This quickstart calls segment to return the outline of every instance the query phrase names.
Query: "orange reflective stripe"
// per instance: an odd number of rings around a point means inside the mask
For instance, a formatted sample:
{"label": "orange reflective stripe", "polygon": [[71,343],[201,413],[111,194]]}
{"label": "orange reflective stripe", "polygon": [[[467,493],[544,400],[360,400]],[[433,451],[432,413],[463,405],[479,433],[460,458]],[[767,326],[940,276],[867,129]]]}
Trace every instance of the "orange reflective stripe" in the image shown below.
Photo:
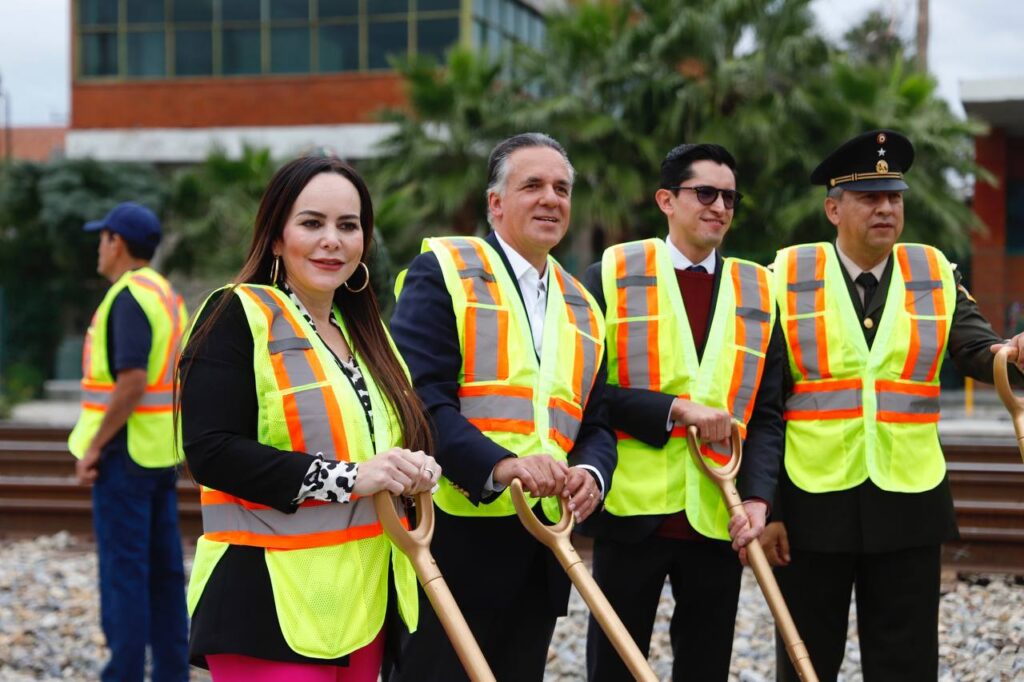
{"label": "orange reflective stripe", "polygon": [[827,420],[857,418],[863,416],[862,392],[864,383],[858,378],[851,379],[796,383],[792,393],[787,399],[783,416],[785,420]]}
{"label": "orange reflective stripe", "polygon": [[[627,288],[616,286],[616,303],[617,317],[620,321],[619,327],[616,337],[616,349],[618,364],[618,384],[622,386],[629,386],[628,326],[621,321],[628,316],[627,307]],[[626,276],[626,269],[625,248],[616,248],[614,252],[616,270],[615,274],[616,282],[624,280]]]}
{"label": "orange reflective stripe", "polygon": [[907,358],[901,374],[902,380],[933,381],[940,364],[947,332],[947,312],[943,293],[942,276],[935,251],[920,245],[897,245],[896,252],[906,289],[905,296],[905,307],[911,319],[911,338]]}
{"label": "orange reflective stripe", "polygon": [[[258,533],[250,531],[223,531],[204,533],[204,537],[212,541],[266,548],[270,550],[291,550],[340,544],[380,536],[383,531],[381,524],[377,522],[371,524],[335,531],[284,536]],[[400,523],[408,529],[409,525],[407,518],[402,518]]]}
{"label": "orange reflective stripe", "polygon": [[177,350],[180,344],[180,339],[183,332],[179,306],[181,297],[176,297],[167,285],[141,274],[136,273],[131,278],[133,282],[156,293],[163,308],[171,324],[171,332],[159,374],[158,382],[169,386],[173,380],[172,372]]}
{"label": "orange reflective stripe", "polygon": [[735,344],[737,348],[727,401],[728,408],[733,417],[743,423],[748,421],[752,412],[764,367],[765,355],[770,338],[771,303],[769,299],[767,279],[763,269],[744,263],[735,263],[732,268],[732,283],[736,296],[735,327]]}
{"label": "orange reflective stripe", "polygon": [[939,384],[908,383],[896,381],[878,380],[875,385],[878,405],[876,416],[879,422],[914,423],[931,423],[938,422],[940,417],[940,407],[939,402],[940,388]]}
{"label": "orange reflective stripe", "polygon": [[461,397],[468,396],[478,396],[501,395],[511,397],[517,397],[532,400],[533,396],[533,388],[526,386],[519,386],[499,384],[488,384],[486,385],[459,386],[457,394]]}
{"label": "orange reflective stripe", "polygon": [[528,435],[534,433],[535,428],[535,424],[533,420],[522,420],[503,418],[471,418],[467,420],[481,431],[486,432],[498,431]]}
{"label": "orange reflective stripe", "polygon": [[657,281],[657,253],[654,241],[631,243],[615,247],[616,269],[616,283],[619,317],[616,344],[618,355],[618,377],[620,386],[657,390],[661,389],[660,360],[657,343],[659,329],[658,325],[659,305]]}
{"label": "orange reflective stripe", "polygon": [[827,339],[824,316],[825,304],[825,276],[826,256],[822,247],[809,245],[793,248],[787,253],[787,303],[789,310],[787,328],[792,357],[799,372],[807,380],[825,379],[831,377],[828,359]]}

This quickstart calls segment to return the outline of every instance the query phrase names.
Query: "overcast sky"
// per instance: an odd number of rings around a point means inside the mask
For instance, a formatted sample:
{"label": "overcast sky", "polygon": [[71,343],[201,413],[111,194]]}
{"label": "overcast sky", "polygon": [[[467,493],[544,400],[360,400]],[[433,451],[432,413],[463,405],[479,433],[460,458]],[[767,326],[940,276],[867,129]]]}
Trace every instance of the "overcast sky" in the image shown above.
{"label": "overcast sky", "polygon": [[[66,124],[69,116],[69,0],[0,0],[0,75],[3,90],[10,94],[12,119],[16,125]],[[963,113],[959,101],[959,81],[983,78],[1024,77],[1024,3],[1017,0],[930,0],[931,16],[930,69],[938,76],[941,94],[952,103],[955,111]],[[917,0],[814,0],[813,6],[827,34],[836,38],[873,8],[880,8],[889,15],[900,18],[903,35],[913,36]]]}

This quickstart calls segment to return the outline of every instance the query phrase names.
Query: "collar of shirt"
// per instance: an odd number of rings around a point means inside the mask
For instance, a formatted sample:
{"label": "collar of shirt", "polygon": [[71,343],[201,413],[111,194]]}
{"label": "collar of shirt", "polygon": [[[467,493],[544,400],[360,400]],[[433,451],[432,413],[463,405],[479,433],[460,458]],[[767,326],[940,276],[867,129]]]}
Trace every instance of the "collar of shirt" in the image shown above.
{"label": "collar of shirt", "polygon": [[496,232],[496,238],[507,258],[525,300],[532,300],[537,298],[542,281],[546,281],[547,268],[545,263],[545,272],[541,273],[513,248],[504,241]]}
{"label": "collar of shirt", "polygon": [[[871,269],[866,271],[862,269],[847,255],[842,250],[836,242],[836,251],[843,266],[847,272],[852,282],[856,283],[857,277],[864,272],[870,272],[880,282],[889,259],[888,257]],[[861,287],[858,283],[856,286]]]}
{"label": "collar of shirt", "polygon": [[694,263],[676,247],[668,235],[665,239],[673,267],[677,270],[684,270],[693,265],[699,265],[704,267],[708,274],[714,274],[716,262],[716,250],[712,250],[708,257],[698,263]]}

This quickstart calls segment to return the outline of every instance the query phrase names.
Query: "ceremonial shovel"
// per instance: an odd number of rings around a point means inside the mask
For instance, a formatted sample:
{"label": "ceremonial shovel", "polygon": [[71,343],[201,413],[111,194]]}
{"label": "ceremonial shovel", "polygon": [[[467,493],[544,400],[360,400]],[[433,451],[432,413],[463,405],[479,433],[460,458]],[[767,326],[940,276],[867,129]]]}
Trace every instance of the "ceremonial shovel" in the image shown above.
{"label": "ceremonial shovel", "polygon": [[417,521],[415,530],[410,531],[403,527],[397,513],[391,494],[387,490],[374,494],[374,504],[379,519],[387,535],[409,558],[419,578],[421,585],[452,643],[459,659],[472,682],[492,682],[496,680],[429,550],[434,528],[434,507],[430,492],[422,492],[417,495],[416,513]]}
{"label": "ceremonial shovel", "polygon": [[1007,366],[1008,360],[1017,358],[1017,349],[1009,347],[1004,347],[995,354],[993,367],[996,390],[1011,416],[1022,458],[1024,460],[1024,401],[1015,396],[1010,385]]}
{"label": "ceremonial shovel", "polygon": [[[759,541],[755,540],[747,544],[747,558],[772,613],[786,647],[787,653],[800,679],[809,682],[817,682],[817,677],[812,666],[807,649],[800,637]],[[726,505],[731,515],[748,518],[735,484],[735,480],[742,460],[742,447],[738,425],[734,421],[731,436],[732,456],[727,464],[720,467],[710,467],[700,453],[699,436],[696,426],[690,426],[686,434],[691,454],[695,462],[719,487]]]}
{"label": "ceremonial shovel", "polygon": [[529,533],[553,552],[589,607],[594,616],[635,679],[645,682],[657,682],[657,678],[631,636],[590,574],[570,541],[570,536],[574,519],[568,508],[568,501],[561,497],[562,517],[556,526],[546,526],[536,517],[525,498],[520,480],[514,478],[511,485],[511,495],[517,514]]}

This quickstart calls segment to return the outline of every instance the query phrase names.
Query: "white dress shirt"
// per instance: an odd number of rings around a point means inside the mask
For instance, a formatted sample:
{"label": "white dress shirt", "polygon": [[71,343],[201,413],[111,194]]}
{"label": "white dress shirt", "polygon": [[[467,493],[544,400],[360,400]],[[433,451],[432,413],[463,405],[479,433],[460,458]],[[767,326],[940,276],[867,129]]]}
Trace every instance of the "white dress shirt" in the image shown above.
{"label": "white dress shirt", "polygon": [[[544,272],[540,272],[495,232],[496,238],[509,262],[523,297],[530,327],[534,346],[538,359],[540,358],[546,309],[549,273],[545,264]],[[603,500],[605,487],[601,472],[591,465],[576,465],[595,474]],[[491,476],[485,484],[484,490],[490,492],[500,492],[506,487],[493,479],[493,470]]]}
{"label": "white dress shirt", "polygon": [[864,307],[867,307],[868,302],[864,301],[865,291],[863,287],[856,280],[863,272],[868,272],[875,276],[876,280],[880,282],[890,257],[885,258],[883,261],[870,270],[864,270],[859,266],[848,256],[844,253],[836,242],[836,251],[843,266],[847,272],[857,291]]}

